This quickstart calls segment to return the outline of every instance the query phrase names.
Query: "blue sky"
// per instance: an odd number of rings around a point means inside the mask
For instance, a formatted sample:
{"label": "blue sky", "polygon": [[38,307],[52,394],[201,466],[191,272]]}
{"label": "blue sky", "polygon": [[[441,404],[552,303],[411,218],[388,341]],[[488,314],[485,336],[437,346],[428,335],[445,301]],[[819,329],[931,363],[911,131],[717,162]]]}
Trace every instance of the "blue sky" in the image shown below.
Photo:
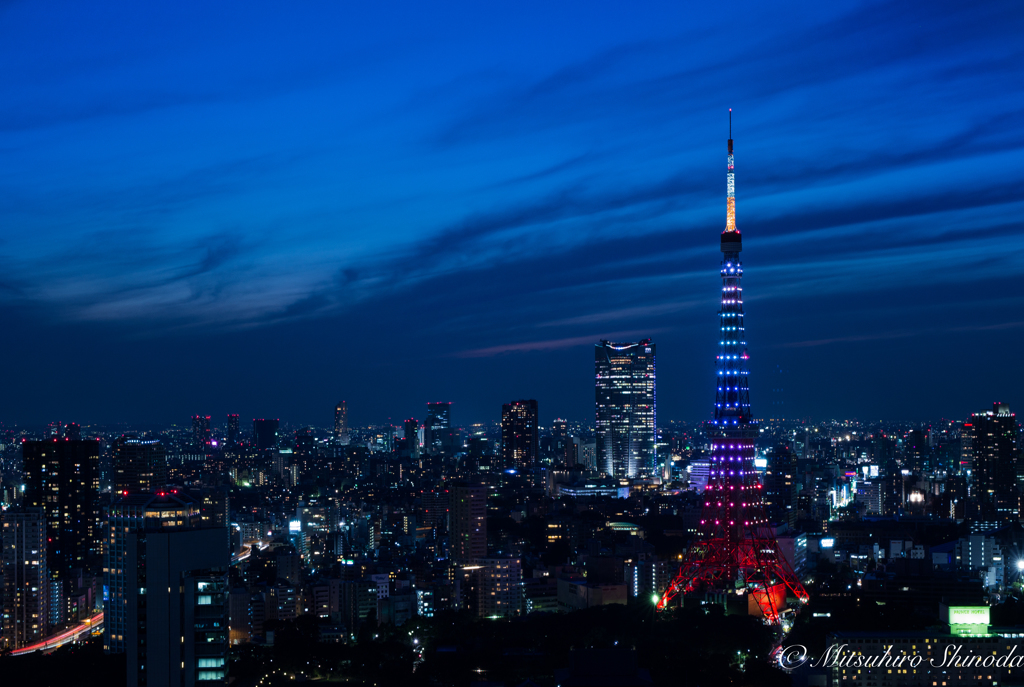
{"label": "blue sky", "polygon": [[699,420],[711,413],[719,234],[723,225],[727,108],[735,109],[738,219],[744,238],[753,406],[759,416],[950,418],[1019,396],[1024,365],[1014,353],[1024,342],[1024,155],[1024,7],[1015,2],[659,3],[305,3],[296,7],[270,3],[60,3],[0,2],[0,313],[7,394],[0,398],[0,422],[174,421],[194,413],[279,416],[295,423],[327,423],[333,403],[345,397],[356,423],[420,416],[426,400],[452,399],[458,423],[495,420],[505,400],[537,397],[543,419],[592,417],[592,343],[652,336],[659,345],[659,419]]}

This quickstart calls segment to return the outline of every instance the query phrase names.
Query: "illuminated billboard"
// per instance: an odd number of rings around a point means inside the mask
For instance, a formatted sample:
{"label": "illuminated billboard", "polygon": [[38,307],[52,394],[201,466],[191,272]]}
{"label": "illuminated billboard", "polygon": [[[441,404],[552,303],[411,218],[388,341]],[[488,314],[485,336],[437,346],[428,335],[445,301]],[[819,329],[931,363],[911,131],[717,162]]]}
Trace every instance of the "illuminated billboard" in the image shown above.
{"label": "illuminated billboard", "polygon": [[986,606],[951,606],[948,610],[948,623],[951,625],[986,625],[990,624],[990,607]]}

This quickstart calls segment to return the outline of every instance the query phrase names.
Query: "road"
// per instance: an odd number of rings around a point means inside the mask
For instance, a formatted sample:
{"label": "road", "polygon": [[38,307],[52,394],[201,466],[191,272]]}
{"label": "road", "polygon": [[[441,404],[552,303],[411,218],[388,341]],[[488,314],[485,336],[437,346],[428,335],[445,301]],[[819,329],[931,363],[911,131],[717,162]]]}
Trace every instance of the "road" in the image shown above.
{"label": "road", "polygon": [[79,624],[58,634],[49,637],[37,643],[20,648],[10,653],[15,656],[40,651],[51,651],[66,644],[80,640],[83,636],[91,633],[103,627],[103,613],[100,612]]}
{"label": "road", "polygon": [[[247,559],[251,553],[251,544],[243,545],[243,550],[237,554],[232,555],[231,560],[231,564],[233,565]],[[270,545],[262,541],[257,542],[260,550],[265,549]]]}

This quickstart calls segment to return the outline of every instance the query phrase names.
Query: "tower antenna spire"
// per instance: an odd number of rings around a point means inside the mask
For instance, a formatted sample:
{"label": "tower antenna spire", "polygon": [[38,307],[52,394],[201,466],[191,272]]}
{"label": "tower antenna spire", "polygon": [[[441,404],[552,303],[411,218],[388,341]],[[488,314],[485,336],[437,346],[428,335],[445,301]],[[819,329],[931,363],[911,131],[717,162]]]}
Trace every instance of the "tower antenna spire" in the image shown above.
{"label": "tower antenna spire", "polygon": [[732,139],[732,108],[729,108],[729,139]]}

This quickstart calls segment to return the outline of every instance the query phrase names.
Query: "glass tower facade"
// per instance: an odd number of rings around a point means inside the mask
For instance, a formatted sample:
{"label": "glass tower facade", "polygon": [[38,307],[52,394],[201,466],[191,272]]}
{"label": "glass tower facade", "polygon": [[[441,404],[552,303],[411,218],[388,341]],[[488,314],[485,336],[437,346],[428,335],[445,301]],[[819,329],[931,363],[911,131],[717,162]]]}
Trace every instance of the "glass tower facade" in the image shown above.
{"label": "glass tower facade", "polygon": [[595,362],[596,448],[598,468],[610,476],[618,478],[651,478],[656,472],[656,374],[655,365],[656,347],[649,338],[636,343],[616,343],[601,341],[595,348]]}

